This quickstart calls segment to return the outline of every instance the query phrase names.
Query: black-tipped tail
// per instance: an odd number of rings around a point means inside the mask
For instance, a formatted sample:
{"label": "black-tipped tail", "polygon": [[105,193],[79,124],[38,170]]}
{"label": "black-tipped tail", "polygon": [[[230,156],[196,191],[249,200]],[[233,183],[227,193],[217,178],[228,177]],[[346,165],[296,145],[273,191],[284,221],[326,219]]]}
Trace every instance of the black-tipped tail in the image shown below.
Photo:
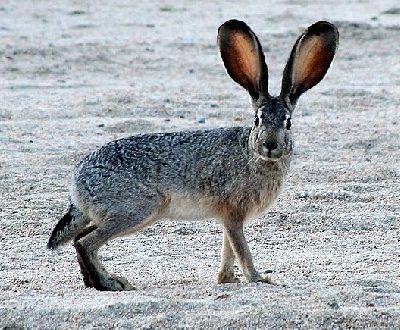
{"label": "black-tipped tail", "polygon": [[70,226],[73,219],[72,214],[72,205],[71,205],[68,211],[59,221],[54,228],[47,244],[47,248],[53,250],[57,248],[63,241],[65,230],[67,228]]}

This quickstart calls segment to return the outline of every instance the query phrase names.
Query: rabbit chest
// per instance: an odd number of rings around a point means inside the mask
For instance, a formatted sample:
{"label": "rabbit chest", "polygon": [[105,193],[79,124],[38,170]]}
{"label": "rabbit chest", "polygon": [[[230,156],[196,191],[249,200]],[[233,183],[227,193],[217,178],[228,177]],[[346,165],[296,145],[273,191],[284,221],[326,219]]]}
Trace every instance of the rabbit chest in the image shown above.
{"label": "rabbit chest", "polygon": [[268,164],[264,167],[259,167],[257,172],[251,175],[248,181],[248,185],[244,186],[240,192],[238,189],[238,193],[232,196],[232,203],[238,207],[241,212],[243,212],[245,217],[254,217],[262,213],[271,206],[277,199],[282,189],[289,168],[290,160],[290,156],[282,160],[273,164]]}
{"label": "rabbit chest", "polygon": [[163,215],[165,218],[181,220],[201,220],[209,218],[222,218],[230,217],[235,214],[245,219],[250,217],[254,217],[263,212],[275,202],[282,188],[289,164],[289,157],[286,160],[263,168],[256,171],[252,171],[229,182],[221,183],[219,193],[210,194],[205,191],[201,192],[195,191],[183,193],[181,192],[173,192],[169,195],[168,206]]}

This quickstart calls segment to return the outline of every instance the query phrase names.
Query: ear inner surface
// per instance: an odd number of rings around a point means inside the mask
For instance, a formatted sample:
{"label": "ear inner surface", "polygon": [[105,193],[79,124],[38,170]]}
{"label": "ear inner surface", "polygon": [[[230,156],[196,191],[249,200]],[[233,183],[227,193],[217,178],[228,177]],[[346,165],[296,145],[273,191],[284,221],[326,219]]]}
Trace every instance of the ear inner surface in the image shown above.
{"label": "ear inner surface", "polygon": [[298,91],[292,91],[296,94],[301,93],[311,88],[321,81],[325,74],[333,58],[333,54],[326,54],[324,41],[317,37],[313,36],[304,41],[301,47],[302,48],[295,60],[293,76],[293,86],[295,86]]}
{"label": "ear inner surface", "polygon": [[317,22],[308,28],[307,32],[300,36],[296,42],[285,69],[282,84],[282,90],[281,95],[289,98],[292,103],[295,102],[302,93],[319,83],[325,75],[334,57],[338,42],[338,32],[335,26],[327,22]]}
{"label": "ear inner surface", "polygon": [[252,94],[258,93],[258,86],[256,86],[256,82],[258,82],[260,74],[260,59],[259,59],[257,46],[252,40],[248,40],[252,37],[239,32],[232,35],[231,40],[231,44],[232,58],[236,57],[236,63],[230,66],[231,72],[233,76],[237,77],[238,83],[244,82],[242,83],[249,88],[248,90],[252,89]]}
{"label": "ear inner surface", "polygon": [[223,61],[228,73],[232,79],[246,89],[253,98],[257,99],[261,93],[267,90],[267,80],[268,73],[260,43],[255,35],[245,23],[240,21],[232,20],[225,23],[220,27],[218,35],[218,43]]}

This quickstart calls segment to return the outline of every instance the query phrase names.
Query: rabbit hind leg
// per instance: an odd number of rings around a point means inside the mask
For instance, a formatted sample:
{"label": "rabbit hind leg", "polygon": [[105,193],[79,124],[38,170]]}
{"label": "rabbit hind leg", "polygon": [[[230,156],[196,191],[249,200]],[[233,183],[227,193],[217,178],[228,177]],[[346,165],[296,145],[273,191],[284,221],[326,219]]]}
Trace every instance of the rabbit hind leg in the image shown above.
{"label": "rabbit hind leg", "polygon": [[159,218],[155,214],[151,214],[144,219],[141,217],[133,216],[137,221],[130,216],[130,221],[125,220],[126,216],[119,218],[112,218],[94,226],[89,227],[75,238],[74,245],[84,282],[87,287],[92,287],[102,291],[118,291],[133,290],[136,288],[128,282],[125,278],[116,276],[109,274],[100,261],[98,255],[98,251],[103,244],[116,237],[122,236],[136,232],[152,223]]}

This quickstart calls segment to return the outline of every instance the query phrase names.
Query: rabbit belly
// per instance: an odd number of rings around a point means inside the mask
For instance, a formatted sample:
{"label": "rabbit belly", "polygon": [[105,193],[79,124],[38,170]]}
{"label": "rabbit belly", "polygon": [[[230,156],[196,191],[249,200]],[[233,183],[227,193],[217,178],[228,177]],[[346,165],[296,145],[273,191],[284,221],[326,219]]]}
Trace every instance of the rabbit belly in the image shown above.
{"label": "rabbit belly", "polygon": [[184,220],[197,221],[205,219],[215,218],[219,216],[215,211],[213,207],[213,202],[211,198],[185,195],[180,195],[176,194],[171,196],[169,204],[167,208],[161,217],[170,219],[179,220]]}

